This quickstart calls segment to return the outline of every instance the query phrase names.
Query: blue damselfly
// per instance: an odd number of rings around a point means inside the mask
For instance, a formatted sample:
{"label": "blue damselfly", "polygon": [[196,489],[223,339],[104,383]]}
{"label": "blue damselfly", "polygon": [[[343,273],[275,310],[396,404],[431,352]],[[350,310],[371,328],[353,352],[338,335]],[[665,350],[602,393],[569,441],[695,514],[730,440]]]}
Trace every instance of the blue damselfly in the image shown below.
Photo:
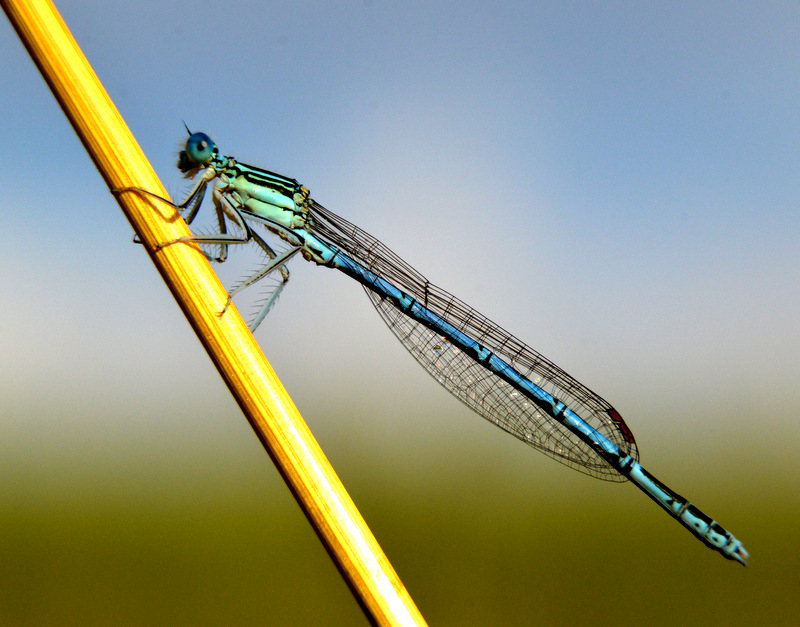
{"label": "blue damselfly", "polygon": [[[249,328],[255,330],[273,306],[289,278],[287,262],[298,253],[308,261],[341,271],[360,283],[385,323],[408,351],[433,378],[466,405],[497,426],[558,461],[588,475],[608,481],[631,481],[704,543],[726,557],[744,564],[748,555],[740,541],[696,507],[656,479],[638,463],[638,451],[633,434],[616,408],[530,347],[457,298],[432,283],[374,237],[323,207],[311,198],[308,190],[295,180],[224,157],[207,134],[191,133],[177,165],[188,178],[199,177],[185,200],[178,207],[189,224],[195,219],[210,183],[214,181],[212,195],[219,231],[176,240],[216,246],[216,254],[205,253],[211,260],[226,261],[228,246],[254,242],[269,260],[229,293],[230,297],[268,276],[277,275],[277,284],[260,307]],[[285,241],[286,249],[278,254],[258,232],[257,227]]]}

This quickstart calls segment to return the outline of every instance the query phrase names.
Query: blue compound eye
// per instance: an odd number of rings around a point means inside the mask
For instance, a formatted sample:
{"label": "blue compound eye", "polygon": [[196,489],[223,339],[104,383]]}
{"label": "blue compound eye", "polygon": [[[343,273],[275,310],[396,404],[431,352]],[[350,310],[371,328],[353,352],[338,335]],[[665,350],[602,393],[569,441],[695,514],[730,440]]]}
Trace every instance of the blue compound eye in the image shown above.
{"label": "blue compound eye", "polygon": [[185,151],[188,158],[198,164],[203,165],[207,164],[217,153],[217,147],[210,137],[204,133],[198,132],[191,135],[187,141]]}
{"label": "blue compound eye", "polygon": [[202,167],[208,166],[218,153],[218,149],[213,141],[209,136],[201,132],[196,133],[192,133],[187,141],[184,149],[179,154],[178,167],[182,172],[190,174]]}

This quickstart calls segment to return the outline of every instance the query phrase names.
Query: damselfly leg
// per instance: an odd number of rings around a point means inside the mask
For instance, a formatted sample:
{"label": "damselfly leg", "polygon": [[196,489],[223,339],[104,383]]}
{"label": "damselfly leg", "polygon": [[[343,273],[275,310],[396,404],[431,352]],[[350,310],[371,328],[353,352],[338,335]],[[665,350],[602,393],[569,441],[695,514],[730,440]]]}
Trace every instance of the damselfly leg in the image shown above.
{"label": "damselfly leg", "polygon": [[[217,188],[212,194],[219,231],[210,233],[200,233],[157,244],[156,250],[178,243],[197,243],[208,260],[222,264],[227,260],[228,246],[255,243],[265,256],[268,261],[229,290],[226,304],[219,315],[225,313],[236,295],[277,271],[280,277],[275,286],[268,291],[255,316],[247,325],[253,332],[276,303],[290,277],[290,273],[285,263],[301,250],[300,245],[294,245],[278,254],[245,220],[239,211]],[[137,192],[153,197],[175,208],[188,224],[192,223],[196,218],[205,195],[208,179],[204,176],[200,182],[192,188],[184,201],[178,204],[142,188],[135,187],[119,188],[112,190],[115,194],[126,192]],[[206,245],[219,245],[218,255],[212,255],[201,247]],[[229,232],[228,219],[238,233]],[[141,243],[136,235],[133,242]],[[285,240],[290,238],[284,233]]]}

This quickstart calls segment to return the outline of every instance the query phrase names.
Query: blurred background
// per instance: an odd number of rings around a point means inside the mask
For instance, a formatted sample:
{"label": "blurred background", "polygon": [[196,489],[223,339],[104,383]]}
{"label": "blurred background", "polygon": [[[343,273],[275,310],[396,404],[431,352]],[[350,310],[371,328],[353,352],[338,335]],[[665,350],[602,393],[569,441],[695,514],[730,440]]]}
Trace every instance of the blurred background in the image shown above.
{"label": "blurred background", "polygon": [[[174,166],[185,123],[212,136],[224,153],[302,181],[319,202],[375,235],[428,276],[521,338],[616,405],[636,435],[645,467],[741,538],[752,557],[747,570],[707,549],[632,486],[592,480],[537,453],[468,411],[424,373],[389,333],[357,285],[342,274],[295,260],[290,286],[256,336],[426,619],[438,625],[674,623],[677,615],[705,625],[797,623],[800,618],[798,427],[800,219],[800,6],[795,2],[510,2],[504,3],[368,2],[111,3],[61,0],[56,5],[173,197],[188,189]],[[3,151],[0,245],[0,621],[6,624],[365,624],[359,608],[168,293],[7,20],[0,21],[0,141]],[[247,251],[235,251],[231,263],[249,271]]]}

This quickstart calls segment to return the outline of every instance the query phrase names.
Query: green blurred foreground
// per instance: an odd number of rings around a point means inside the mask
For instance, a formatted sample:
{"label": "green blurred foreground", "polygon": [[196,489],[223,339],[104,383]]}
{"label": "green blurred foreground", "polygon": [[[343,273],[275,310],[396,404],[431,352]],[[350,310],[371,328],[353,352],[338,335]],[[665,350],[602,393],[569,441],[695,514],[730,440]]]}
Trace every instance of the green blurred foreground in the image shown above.
{"label": "green blurred foreground", "polygon": [[[565,469],[507,438],[486,438],[484,449],[441,464],[436,451],[390,451],[379,459],[360,450],[334,448],[330,457],[427,620],[434,625],[552,625],[673,624],[679,615],[704,625],[793,624],[800,618],[797,506],[767,486],[768,477],[742,477],[743,493],[710,494],[716,474],[687,486],[687,478],[668,477],[743,538],[753,558],[746,569],[706,549],[630,486],[601,483]],[[213,624],[326,625],[366,624],[361,612],[268,459],[242,425],[236,452],[226,442],[209,442],[184,449],[150,447],[150,458],[136,459],[141,452],[61,457],[51,454],[44,464],[19,458],[0,461],[3,494],[0,515],[0,620],[4,625]]]}

